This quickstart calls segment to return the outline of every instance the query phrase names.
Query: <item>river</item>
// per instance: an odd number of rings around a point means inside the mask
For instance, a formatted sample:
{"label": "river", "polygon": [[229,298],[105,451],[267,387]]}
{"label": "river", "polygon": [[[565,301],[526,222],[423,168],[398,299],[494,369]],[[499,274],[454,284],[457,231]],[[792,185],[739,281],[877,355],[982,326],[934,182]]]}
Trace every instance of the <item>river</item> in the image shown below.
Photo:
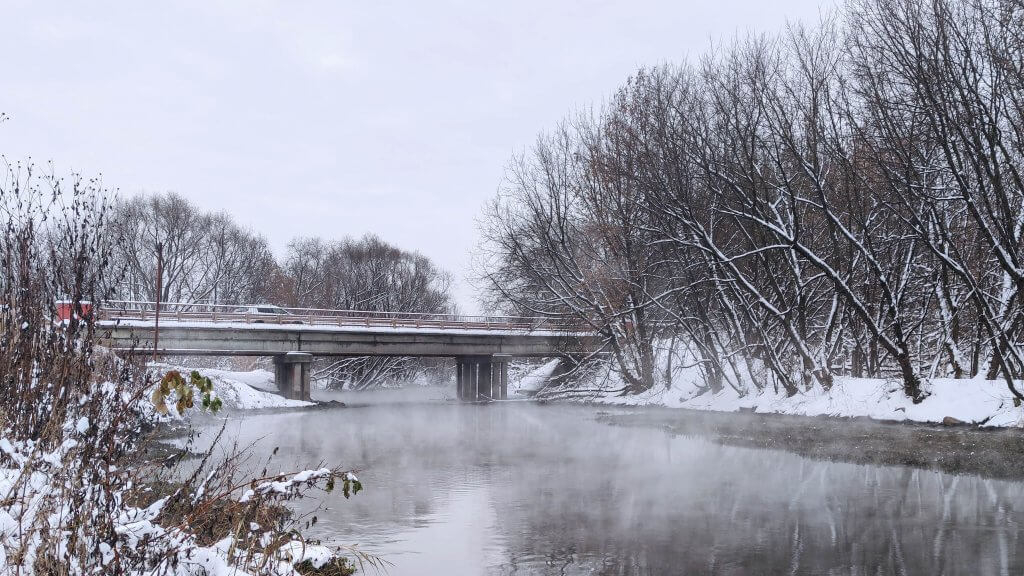
{"label": "river", "polygon": [[313,532],[327,544],[355,545],[390,562],[390,575],[579,574],[638,575],[699,574],[1018,574],[1024,571],[1024,491],[1022,482],[900,466],[846,463],[806,457],[788,451],[727,445],[695,433],[679,434],[664,426],[615,425],[616,416],[639,412],[578,405],[514,402],[480,406],[410,398],[399,392],[346,397],[350,407],[232,417],[227,430],[243,442],[256,441],[261,455],[280,447],[273,464],[282,470],[326,464],[356,468],[366,489],[348,501],[337,491],[325,496]]}

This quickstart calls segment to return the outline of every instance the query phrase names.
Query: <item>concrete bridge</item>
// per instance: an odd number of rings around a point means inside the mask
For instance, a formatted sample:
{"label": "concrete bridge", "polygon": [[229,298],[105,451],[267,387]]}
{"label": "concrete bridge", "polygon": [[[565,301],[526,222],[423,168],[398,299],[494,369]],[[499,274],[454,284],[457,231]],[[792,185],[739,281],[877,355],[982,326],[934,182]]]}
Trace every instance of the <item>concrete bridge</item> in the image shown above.
{"label": "concrete bridge", "polygon": [[273,356],[276,382],[281,393],[290,398],[310,399],[310,367],[314,356],[400,356],[456,358],[458,398],[469,401],[507,398],[508,364],[513,357],[575,356],[591,354],[601,347],[595,335],[572,325],[539,318],[464,316],[431,314],[367,312],[339,310],[264,308],[275,312],[254,312],[252,307],[220,306],[172,303],[160,305],[159,319],[153,302],[107,302],[96,311],[101,343],[122,354],[159,355]]}

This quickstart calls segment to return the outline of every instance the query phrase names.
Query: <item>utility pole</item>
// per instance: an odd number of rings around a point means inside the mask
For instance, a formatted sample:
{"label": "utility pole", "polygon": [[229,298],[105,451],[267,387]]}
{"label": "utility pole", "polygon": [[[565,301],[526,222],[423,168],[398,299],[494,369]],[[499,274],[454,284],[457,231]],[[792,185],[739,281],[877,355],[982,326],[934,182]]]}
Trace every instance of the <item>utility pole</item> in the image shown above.
{"label": "utility pole", "polygon": [[159,322],[162,291],[163,253],[164,243],[159,241],[156,243],[157,259],[156,286],[154,336],[152,360],[156,362],[157,354],[159,335]]}

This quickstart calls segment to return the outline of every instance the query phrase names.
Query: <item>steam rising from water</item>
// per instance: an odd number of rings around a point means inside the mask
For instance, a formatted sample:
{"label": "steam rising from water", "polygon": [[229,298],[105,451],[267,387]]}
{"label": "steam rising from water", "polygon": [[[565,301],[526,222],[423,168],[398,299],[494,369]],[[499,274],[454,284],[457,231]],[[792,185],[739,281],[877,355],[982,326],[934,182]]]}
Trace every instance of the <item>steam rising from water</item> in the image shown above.
{"label": "steam rising from water", "polygon": [[368,395],[369,405],[344,409],[251,416],[231,426],[243,442],[266,436],[259,446],[265,453],[280,445],[280,469],[326,462],[358,468],[366,490],[348,502],[331,493],[316,525],[325,543],[355,543],[395,564],[389,574],[779,574],[998,574],[1024,570],[1024,554],[1019,527],[1024,520],[1021,484],[896,467],[882,467],[817,461],[784,452],[723,446],[698,438],[675,437],[660,429],[615,427],[596,420],[594,407],[517,403],[477,406],[448,403],[386,403]]}

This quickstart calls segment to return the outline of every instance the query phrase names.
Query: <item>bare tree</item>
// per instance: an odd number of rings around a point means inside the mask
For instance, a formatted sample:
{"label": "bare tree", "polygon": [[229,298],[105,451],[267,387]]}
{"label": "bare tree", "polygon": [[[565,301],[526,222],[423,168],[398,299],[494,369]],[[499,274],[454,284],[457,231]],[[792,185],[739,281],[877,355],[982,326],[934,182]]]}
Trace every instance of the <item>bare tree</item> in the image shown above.
{"label": "bare tree", "polygon": [[898,377],[914,402],[928,395],[923,376],[1000,376],[1020,400],[1014,381],[1024,373],[1024,356],[1019,344],[1024,324],[1024,184],[1020,170],[1024,140],[1024,7],[1016,0],[854,0],[834,19],[812,29],[795,25],[778,37],[747,38],[706,56],[698,65],[642,70],[627,82],[600,114],[576,116],[512,163],[509,180],[485,215],[484,275],[492,299],[514,310],[580,321],[602,334],[631,392],[650,387],[648,342],[681,339],[702,368],[709,390],[719,390],[726,381],[743,393],[745,379],[762,388],[766,378],[792,395],[816,384],[828,390],[835,375]]}
{"label": "bare tree", "polygon": [[[451,313],[455,311],[450,292],[450,277],[423,255],[402,250],[371,234],[360,238],[329,242],[316,238],[302,238],[294,240],[289,244],[282,269],[284,277],[293,289],[294,299],[291,304],[304,307],[379,312]],[[432,362],[407,358],[390,358],[356,357],[329,362],[318,368],[316,377],[328,380],[335,385],[360,389],[411,378],[425,369],[434,367]]]}
{"label": "bare tree", "polygon": [[156,249],[158,242],[163,244],[163,282],[161,300],[190,303],[239,304],[266,299],[272,288],[272,282],[277,276],[277,264],[266,238],[241,227],[226,213],[212,214],[204,213],[179,194],[169,193],[161,195],[137,196],[119,203],[114,214],[115,232],[121,239],[114,258],[126,269],[126,277],[118,291],[121,296],[130,299],[155,300]]}
{"label": "bare tree", "polygon": [[531,153],[514,159],[501,195],[489,208],[482,226],[484,281],[494,300],[502,303],[509,312],[567,320],[597,331],[613,355],[625,384],[623,392],[638,392],[654,386],[654,340],[661,326],[651,295],[659,290],[659,257],[648,227],[645,190],[638,185],[637,174],[641,152],[630,132],[637,126],[629,108],[631,95],[627,87],[600,118],[581,116],[549,136],[541,137]]}
{"label": "bare tree", "polygon": [[161,195],[137,196],[119,203],[114,219],[118,236],[123,240],[117,256],[126,268],[125,284],[120,293],[130,299],[155,300],[155,285],[158,242],[162,243],[164,264],[161,301],[191,301],[197,278],[201,276],[201,257],[205,249],[204,236],[209,223],[208,219],[183,197],[173,192]]}

